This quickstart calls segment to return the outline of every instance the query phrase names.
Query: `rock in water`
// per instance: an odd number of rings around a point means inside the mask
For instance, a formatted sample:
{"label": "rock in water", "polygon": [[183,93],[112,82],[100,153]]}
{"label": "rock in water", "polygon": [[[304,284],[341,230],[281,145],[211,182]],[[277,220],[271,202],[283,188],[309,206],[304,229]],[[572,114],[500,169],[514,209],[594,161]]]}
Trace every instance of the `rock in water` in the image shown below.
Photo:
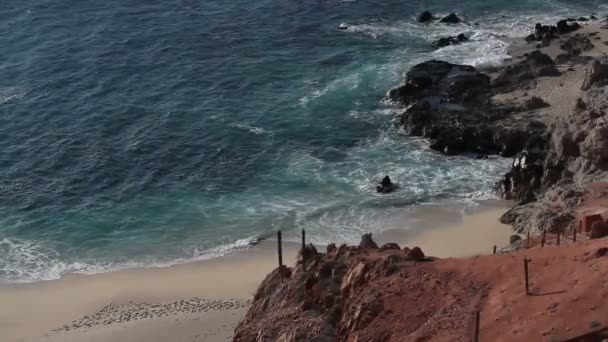
{"label": "rock in water", "polygon": [[447,16],[443,18],[442,18],[440,22],[445,23],[456,24],[461,22],[463,20],[454,13],[452,13]]}
{"label": "rock in water", "polygon": [[378,193],[389,193],[393,191],[394,190],[394,186],[389,176],[385,176],[376,189]]}
{"label": "rock in water", "polygon": [[344,30],[348,29],[348,25],[345,23],[341,23],[338,28],[342,30]]}
{"label": "rock in water", "polygon": [[469,41],[469,38],[465,35],[463,34],[459,34],[461,35],[441,38],[437,40],[432,43],[433,45],[434,46],[439,48],[451,45],[457,45],[463,42]]}
{"label": "rock in water", "polygon": [[422,23],[426,23],[432,21],[436,19],[432,14],[430,11],[423,11],[417,18],[417,22]]}

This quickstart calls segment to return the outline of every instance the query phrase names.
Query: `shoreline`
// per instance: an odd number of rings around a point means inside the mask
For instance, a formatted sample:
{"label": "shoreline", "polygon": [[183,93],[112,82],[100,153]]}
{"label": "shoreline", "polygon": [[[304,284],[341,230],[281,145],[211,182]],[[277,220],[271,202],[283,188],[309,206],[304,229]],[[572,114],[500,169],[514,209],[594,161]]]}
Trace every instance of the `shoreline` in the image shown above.
{"label": "shoreline", "polygon": [[[224,341],[231,336],[234,328],[245,314],[253,294],[260,283],[277,265],[276,240],[265,240],[253,248],[214,259],[160,268],[135,268],[91,275],[73,274],[54,280],[0,285],[0,300],[4,305],[0,309],[0,341],[104,341],[111,336],[114,341],[128,341],[143,337],[147,341],[162,341],[162,332],[168,329],[174,332],[176,342],[205,334],[205,341]],[[397,242],[403,247],[418,244],[425,251],[434,252],[445,248],[441,241],[450,241],[451,251],[440,256],[451,257],[479,254],[484,251],[491,253],[492,245],[512,233],[510,227],[498,223],[498,217],[507,210],[507,201],[481,206],[467,213],[461,221],[425,229],[414,235],[406,231],[393,230],[373,236],[380,243],[390,240]],[[283,244],[283,263],[291,267],[295,262],[299,244],[287,242]],[[443,216],[440,208],[428,209],[427,216]],[[484,231],[488,233],[478,240],[469,237]],[[503,241],[503,245],[508,245],[508,239]],[[325,246],[315,246],[321,251]],[[494,240],[486,238],[494,235]],[[480,246],[480,242],[488,245]]]}

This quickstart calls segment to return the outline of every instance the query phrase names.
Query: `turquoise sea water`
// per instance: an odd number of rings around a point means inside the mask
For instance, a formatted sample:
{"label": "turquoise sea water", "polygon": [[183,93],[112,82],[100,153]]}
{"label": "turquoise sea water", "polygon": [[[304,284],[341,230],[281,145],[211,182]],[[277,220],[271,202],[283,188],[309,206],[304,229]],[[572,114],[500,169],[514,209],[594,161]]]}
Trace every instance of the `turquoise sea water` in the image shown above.
{"label": "turquoise sea water", "polygon": [[[429,150],[425,142],[406,137],[395,128],[396,108],[382,100],[387,90],[399,83],[404,72],[415,63],[434,58],[483,66],[498,65],[507,57],[507,44],[512,38],[524,36],[536,21],[553,22],[562,17],[603,13],[602,1],[515,0],[511,1],[398,1],[330,0],[322,1],[112,0],[7,0],[0,2],[0,274],[0,281],[29,281],[56,278],[68,272],[92,273],[133,266],[163,265],[217,256],[248,245],[250,239],[282,229],[288,240],[297,238],[297,230],[305,228],[312,242],[356,241],[363,231],[377,232],[389,226],[410,229],[407,212],[421,206],[444,201],[471,201],[492,197],[491,186],[510,161],[496,158],[484,162],[464,157],[444,157]],[[457,26],[415,24],[415,15],[426,8],[444,14],[455,10],[469,21]],[[435,51],[429,43],[435,38],[463,32],[473,37],[470,43]],[[397,193],[382,196],[374,193],[374,183],[387,173],[402,186]],[[346,30],[337,29],[342,22],[350,27]]]}

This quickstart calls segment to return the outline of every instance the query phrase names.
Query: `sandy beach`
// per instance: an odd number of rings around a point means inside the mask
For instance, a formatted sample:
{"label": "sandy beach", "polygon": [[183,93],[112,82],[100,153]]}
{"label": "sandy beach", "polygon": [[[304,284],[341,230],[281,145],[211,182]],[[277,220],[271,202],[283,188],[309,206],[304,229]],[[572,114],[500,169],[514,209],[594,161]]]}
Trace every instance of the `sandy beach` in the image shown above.
{"label": "sandy beach", "polygon": [[[140,341],[204,341],[213,342],[230,340],[234,327],[245,314],[251,298],[259,283],[277,265],[276,240],[267,240],[254,248],[217,259],[163,268],[132,269],[95,275],[69,275],[57,280],[26,284],[0,285],[0,341]],[[499,224],[497,219],[506,209],[509,203],[499,202],[499,204],[482,206],[481,210],[468,213],[462,220],[454,220],[453,207],[438,207],[419,213],[421,221],[432,218],[431,222],[437,222],[436,227],[427,227],[419,233],[413,234],[395,229],[376,235],[379,243],[392,241],[404,246],[420,246],[430,255],[441,257],[453,257],[491,253],[493,245],[505,246],[511,233],[510,227]],[[287,242],[284,246],[284,262],[289,265],[295,262],[298,244]]]}

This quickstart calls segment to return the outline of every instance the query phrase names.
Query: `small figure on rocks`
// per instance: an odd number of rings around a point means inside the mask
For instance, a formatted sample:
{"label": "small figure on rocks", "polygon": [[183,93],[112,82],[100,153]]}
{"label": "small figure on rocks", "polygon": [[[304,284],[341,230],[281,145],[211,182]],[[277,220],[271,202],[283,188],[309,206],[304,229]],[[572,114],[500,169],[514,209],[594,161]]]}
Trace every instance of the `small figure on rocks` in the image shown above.
{"label": "small figure on rocks", "polygon": [[389,193],[393,191],[394,190],[394,186],[389,176],[387,174],[382,180],[376,188],[377,192],[380,193]]}

